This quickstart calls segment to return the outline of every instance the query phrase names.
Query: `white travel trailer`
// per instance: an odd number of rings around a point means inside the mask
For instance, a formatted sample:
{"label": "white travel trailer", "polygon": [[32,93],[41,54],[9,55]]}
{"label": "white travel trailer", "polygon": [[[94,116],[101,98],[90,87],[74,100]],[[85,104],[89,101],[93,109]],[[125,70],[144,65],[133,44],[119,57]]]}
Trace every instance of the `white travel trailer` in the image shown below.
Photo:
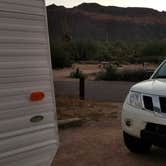
{"label": "white travel trailer", "polygon": [[58,147],[58,137],[55,104],[54,92],[52,76],[50,54],[46,10],[44,0],[0,0],[0,166],[50,166]]}

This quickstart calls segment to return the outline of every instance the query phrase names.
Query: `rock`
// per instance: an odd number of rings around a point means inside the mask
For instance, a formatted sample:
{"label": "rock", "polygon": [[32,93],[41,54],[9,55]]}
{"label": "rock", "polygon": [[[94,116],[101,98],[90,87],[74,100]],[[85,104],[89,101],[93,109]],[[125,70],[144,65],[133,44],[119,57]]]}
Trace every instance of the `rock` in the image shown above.
{"label": "rock", "polygon": [[76,127],[80,127],[82,125],[83,121],[82,119],[78,118],[72,118],[72,119],[58,120],[58,124],[59,128],[63,128]]}

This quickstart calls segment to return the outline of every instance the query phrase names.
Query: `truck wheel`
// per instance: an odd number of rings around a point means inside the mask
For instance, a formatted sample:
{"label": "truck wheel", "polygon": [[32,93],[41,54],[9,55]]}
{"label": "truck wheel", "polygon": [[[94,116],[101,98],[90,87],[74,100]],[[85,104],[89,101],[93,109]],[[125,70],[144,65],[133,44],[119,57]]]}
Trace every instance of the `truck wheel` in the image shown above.
{"label": "truck wheel", "polygon": [[131,152],[138,153],[145,153],[149,151],[150,151],[150,150],[152,146],[152,144],[143,140],[132,136],[124,132],[123,131],[124,142],[126,146]]}

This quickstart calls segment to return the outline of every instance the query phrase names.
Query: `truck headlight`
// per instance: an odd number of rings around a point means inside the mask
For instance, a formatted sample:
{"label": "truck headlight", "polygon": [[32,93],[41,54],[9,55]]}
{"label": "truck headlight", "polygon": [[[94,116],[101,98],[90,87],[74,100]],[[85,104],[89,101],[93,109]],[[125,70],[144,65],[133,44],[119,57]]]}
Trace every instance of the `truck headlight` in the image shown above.
{"label": "truck headlight", "polygon": [[130,91],[128,96],[128,100],[127,100],[129,105],[130,105],[136,108],[142,109],[143,108],[142,99],[141,93],[137,92]]}

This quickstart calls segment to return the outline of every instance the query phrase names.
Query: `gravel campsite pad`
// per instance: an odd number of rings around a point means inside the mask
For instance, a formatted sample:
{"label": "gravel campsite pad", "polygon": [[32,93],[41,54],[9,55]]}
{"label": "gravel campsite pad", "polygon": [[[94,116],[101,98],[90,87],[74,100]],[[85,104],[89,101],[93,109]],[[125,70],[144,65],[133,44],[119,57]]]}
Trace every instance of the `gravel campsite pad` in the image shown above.
{"label": "gravel campsite pad", "polygon": [[122,132],[120,125],[120,115],[122,104],[120,103],[113,103],[109,102],[105,103],[88,102],[84,102],[74,99],[64,98],[57,99],[58,114],[58,118],[62,119],[69,118],[80,117],[85,120],[81,127],[75,127],[64,129],[60,129],[60,145],[59,150],[56,156],[52,166],[128,166],[126,165],[135,166],[141,166],[139,165],[148,166],[165,166],[166,160],[166,150],[153,147],[152,151],[148,154],[140,155],[133,154],[128,151],[124,145],[123,141]]}

